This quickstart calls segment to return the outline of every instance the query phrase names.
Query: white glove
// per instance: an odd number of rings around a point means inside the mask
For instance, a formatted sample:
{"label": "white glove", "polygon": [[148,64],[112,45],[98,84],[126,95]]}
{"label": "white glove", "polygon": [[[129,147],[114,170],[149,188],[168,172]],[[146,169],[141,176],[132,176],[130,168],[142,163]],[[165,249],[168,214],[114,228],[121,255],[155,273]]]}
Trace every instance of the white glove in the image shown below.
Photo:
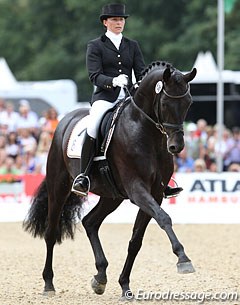
{"label": "white glove", "polygon": [[114,77],[112,82],[114,87],[118,87],[116,86],[123,88],[125,86],[127,86],[128,82],[128,76],[124,74],[120,74],[118,77]]}

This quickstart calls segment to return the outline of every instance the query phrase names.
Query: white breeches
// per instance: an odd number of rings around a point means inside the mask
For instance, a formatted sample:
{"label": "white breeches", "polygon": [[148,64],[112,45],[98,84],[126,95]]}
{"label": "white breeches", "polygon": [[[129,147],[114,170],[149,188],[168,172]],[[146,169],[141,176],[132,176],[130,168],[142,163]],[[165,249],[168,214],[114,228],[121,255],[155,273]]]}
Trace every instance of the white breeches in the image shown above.
{"label": "white breeches", "polygon": [[97,138],[98,131],[100,124],[102,118],[104,114],[116,104],[119,100],[116,100],[116,101],[112,103],[104,100],[98,100],[94,102],[90,110],[90,116],[87,124],[87,134],[91,137],[95,139]]}

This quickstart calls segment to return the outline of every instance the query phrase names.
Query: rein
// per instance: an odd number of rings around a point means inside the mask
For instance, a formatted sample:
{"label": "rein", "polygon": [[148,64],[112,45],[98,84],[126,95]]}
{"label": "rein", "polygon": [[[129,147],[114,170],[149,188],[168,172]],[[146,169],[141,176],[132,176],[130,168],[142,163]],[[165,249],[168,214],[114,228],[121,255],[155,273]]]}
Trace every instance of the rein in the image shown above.
{"label": "rein", "polygon": [[[124,88],[125,88],[130,98],[132,103],[136,109],[144,115],[146,119],[147,119],[152,123],[153,123],[158,130],[160,130],[161,133],[167,135],[167,132],[166,132],[164,127],[168,128],[177,129],[175,132],[183,131],[183,124],[175,124],[162,122],[162,123],[154,121],[151,117],[144,112],[140,107],[138,107],[128,89],[126,85]],[[168,97],[170,98],[177,99],[185,97],[190,91],[190,87],[188,83],[188,87],[186,91],[183,95],[174,96],[167,93],[165,89],[163,88],[162,92]],[[156,100],[156,95],[154,99],[154,105]]]}
{"label": "rein", "polygon": [[153,123],[158,130],[160,130],[161,133],[167,135],[166,131],[164,130],[164,126],[160,122],[156,122],[149,116],[139,107],[138,107],[129,91],[127,87],[125,87],[126,90],[132,103],[136,109],[144,115],[146,119],[147,119],[152,123]]}

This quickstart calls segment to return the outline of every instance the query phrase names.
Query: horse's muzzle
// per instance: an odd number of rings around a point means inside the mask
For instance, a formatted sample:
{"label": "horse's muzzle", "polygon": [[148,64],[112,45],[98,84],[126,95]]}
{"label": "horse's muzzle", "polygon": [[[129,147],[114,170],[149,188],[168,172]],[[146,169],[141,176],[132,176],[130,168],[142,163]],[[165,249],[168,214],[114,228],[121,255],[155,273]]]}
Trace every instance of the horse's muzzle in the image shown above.
{"label": "horse's muzzle", "polygon": [[179,132],[180,133],[176,133],[173,135],[168,137],[167,143],[167,147],[168,151],[172,154],[177,154],[181,152],[183,150],[184,146],[184,141],[183,134]]}

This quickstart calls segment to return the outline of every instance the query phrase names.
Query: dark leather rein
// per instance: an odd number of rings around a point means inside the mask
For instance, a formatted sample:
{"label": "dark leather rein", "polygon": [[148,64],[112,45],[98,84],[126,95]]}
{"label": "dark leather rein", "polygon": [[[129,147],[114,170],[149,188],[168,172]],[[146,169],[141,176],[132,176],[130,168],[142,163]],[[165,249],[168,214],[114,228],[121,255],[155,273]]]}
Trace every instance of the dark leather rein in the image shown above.
{"label": "dark leather rein", "polygon": [[[170,128],[175,129],[175,132],[179,132],[179,131],[183,132],[183,124],[175,124],[164,122],[159,122],[159,119],[157,114],[158,122],[155,121],[148,115],[139,107],[138,107],[129,91],[127,87],[125,87],[126,90],[132,103],[136,109],[144,115],[150,122],[154,124],[157,129],[160,130],[161,133],[167,135],[167,133],[165,130],[165,128]],[[176,95],[169,95],[163,87],[162,92],[168,97],[174,99],[179,99],[185,97],[190,92],[190,88],[189,83],[186,91],[184,94],[175,96]],[[154,103],[155,105],[157,95],[157,93],[154,99]]]}

